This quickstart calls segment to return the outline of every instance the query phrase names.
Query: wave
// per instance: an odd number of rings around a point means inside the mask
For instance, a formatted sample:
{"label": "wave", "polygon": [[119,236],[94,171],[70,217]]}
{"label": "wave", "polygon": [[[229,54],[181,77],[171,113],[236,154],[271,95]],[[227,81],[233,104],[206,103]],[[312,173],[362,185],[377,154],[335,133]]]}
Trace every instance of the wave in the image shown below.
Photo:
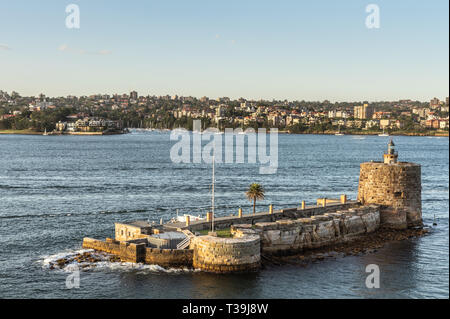
{"label": "wave", "polygon": [[97,191],[99,192],[107,190],[111,190],[112,188],[123,189],[147,189],[153,186],[151,185],[143,185],[121,184],[104,184],[102,185],[60,185],[32,186],[20,186],[0,185],[0,189],[29,189],[38,191],[43,190],[74,190],[79,189],[85,191]]}
{"label": "wave", "polygon": [[26,189],[31,187],[21,186],[16,186],[4,185],[0,185],[0,189]]}
{"label": "wave", "polygon": [[[113,191],[116,192],[124,190],[143,191],[153,190],[155,188],[155,185],[147,185],[125,184],[104,184],[102,185],[58,185],[36,186],[20,186],[0,185],[0,189],[11,190],[27,190],[27,193],[31,192],[36,194],[40,194],[48,191],[49,190],[61,191],[68,190],[73,190],[85,192],[96,193],[102,193],[106,191],[111,192]],[[166,186],[162,185],[156,187],[160,187],[164,191],[170,191],[174,190],[181,191],[195,191],[199,189],[206,189],[210,186],[199,184],[194,186],[190,185],[170,185]]]}
{"label": "wave", "polygon": [[[67,250],[55,254],[42,256],[39,258],[38,262],[43,269],[51,271],[72,272],[79,270],[80,271],[110,271],[127,272],[150,273],[179,273],[196,272],[201,271],[188,268],[165,268],[158,265],[127,262],[119,262],[121,261],[114,262],[110,261],[110,255],[101,252],[97,252],[91,249],[80,249],[74,250]],[[84,253],[89,253],[95,258],[96,262],[77,262],[75,258]],[[57,261],[62,259],[64,259],[68,262],[60,268]]]}
{"label": "wave", "polygon": [[[58,217],[62,217],[81,216],[100,214],[111,215],[118,214],[118,215],[122,214],[135,213],[144,213],[149,211],[146,209],[137,209],[135,210],[129,210],[107,211],[84,212],[74,213],[65,212],[55,213],[32,214],[16,215],[12,215],[0,216],[0,219],[6,219],[27,218],[41,218]],[[161,209],[164,210],[169,210],[167,209]]]}

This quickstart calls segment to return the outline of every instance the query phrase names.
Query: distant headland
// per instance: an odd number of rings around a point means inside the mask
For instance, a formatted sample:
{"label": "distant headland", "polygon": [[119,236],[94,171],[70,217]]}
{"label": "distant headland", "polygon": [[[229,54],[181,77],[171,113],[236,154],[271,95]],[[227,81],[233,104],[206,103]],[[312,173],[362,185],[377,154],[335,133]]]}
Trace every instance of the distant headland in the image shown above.
{"label": "distant headland", "polygon": [[[311,101],[263,100],[250,100],[242,98],[235,100],[225,97],[211,99],[207,97],[163,96],[140,95],[135,91],[125,94],[98,94],[87,96],[48,97],[41,93],[38,97],[25,97],[16,92],[8,93],[0,90],[0,133],[9,134],[37,134],[47,132],[70,132],[75,122],[88,118],[94,121],[115,122],[120,123],[121,128],[164,129],[184,128],[192,131],[194,120],[201,120],[202,128],[215,127],[222,131],[226,128],[254,128],[277,128],[280,133],[301,134],[374,135],[449,136],[449,97],[444,101],[434,98],[428,102],[407,100],[376,102],[361,101],[349,102]],[[58,123],[65,123],[67,129],[61,130],[57,128]]]}

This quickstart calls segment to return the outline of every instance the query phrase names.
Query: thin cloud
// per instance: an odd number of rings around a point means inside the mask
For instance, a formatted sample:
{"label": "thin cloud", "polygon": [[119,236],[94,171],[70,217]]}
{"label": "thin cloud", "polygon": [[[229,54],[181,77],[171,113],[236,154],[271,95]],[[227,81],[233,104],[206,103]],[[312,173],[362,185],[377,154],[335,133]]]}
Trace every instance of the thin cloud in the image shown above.
{"label": "thin cloud", "polygon": [[67,51],[69,48],[67,44],[63,44],[57,49],[60,51]]}
{"label": "thin cloud", "polygon": [[6,50],[4,51],[11,50],[11,49],[8,45],[4,44],[0,44],[0,50]]}
{"label": "thin cloud", "polygon": [[111,51],[107,50],[101,50],[97,52],[99,55],[108,55],[112,53]]}
{"label": "thin cloud", "polygon": [[58,47],[58,50],[62,52],[67,52],[84,55],[108,55],[112,53],[110,50],[106,50],[90,51],[82,49],[78,49],[69,47],[67,44],[62,44],[62,45]]}

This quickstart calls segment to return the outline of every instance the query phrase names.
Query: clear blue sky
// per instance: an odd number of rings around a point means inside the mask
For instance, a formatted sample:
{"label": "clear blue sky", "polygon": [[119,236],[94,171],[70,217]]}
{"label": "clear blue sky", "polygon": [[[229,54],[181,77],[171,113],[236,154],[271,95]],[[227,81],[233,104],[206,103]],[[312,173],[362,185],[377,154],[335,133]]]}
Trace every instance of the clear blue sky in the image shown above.
{"label": "clear blue sky", "polygon": [[[42,92],[50,96],[85,95],[100,93],[124,93],[136,89],[139,94],[208,96],[213,98],[221,96],[270,99],[352,101],[365,100],[374,101],[410,98],[426,101],[435,96],[441,99],[448,95],[449,79],[449,21],[447,0],[391,0],[387,1],[335,0],[300,1],[228,0],[171,1],[59,0],[34,1],[24,0],[0,0],[0,90],[15,90],[24,95],[36,95]],[[81,28],[77,30],[65,28],[65,6],[71,3],[79,4],[81,16]],[[368,29],[365,25],[366,15],[365,8],[370,2],[380,6],[380,29]]]}

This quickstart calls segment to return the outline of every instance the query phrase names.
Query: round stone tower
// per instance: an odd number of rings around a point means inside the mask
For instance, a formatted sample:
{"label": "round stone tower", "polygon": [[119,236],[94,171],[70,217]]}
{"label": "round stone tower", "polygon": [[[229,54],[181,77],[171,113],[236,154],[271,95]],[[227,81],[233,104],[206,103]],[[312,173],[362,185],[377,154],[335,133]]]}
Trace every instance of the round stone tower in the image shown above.
{"label": "round stone tower", "polygon": [[358,201],[365,205],[368,204],[377,204],[382,206],[380,212],[381,224],[385,227],[399,229],[404,229],[408,227],[422,226],[421,187],[421,166],[417,164],[397,161],[398,155],[395,151],[392,139],[388,145],[388,151],[383,156],[383,162],[368,162],[360,164],[360,175],[358,191]]}
{"label": "round stone tower", "polygon": [[260,252],[260,235],[247,235],[239,238],[223,238],[211,236],[200,236],[194,237],[190,247],[193,249],[193,265],[195,269],[199,269],[210,272],[222,273],[254,270],[259,268],[261,259]]}

